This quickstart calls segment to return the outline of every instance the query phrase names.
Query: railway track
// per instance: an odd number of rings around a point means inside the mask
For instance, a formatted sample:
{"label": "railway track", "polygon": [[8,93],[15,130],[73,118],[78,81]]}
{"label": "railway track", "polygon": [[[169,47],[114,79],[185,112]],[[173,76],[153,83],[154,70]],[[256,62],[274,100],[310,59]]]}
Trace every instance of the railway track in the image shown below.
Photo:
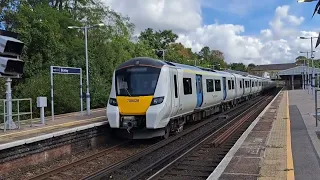
{"label": "railway track", "polygon": [[[165,166],[159,170],[157,170],[161,164],[153,163],[148,168],[141,171],[134,175],[129,179],[145,179],[152,180],[159,179],[163,180],[176,179],[181,179],[185,180],[190,179],[194,180],[199,179],[206,179],[214,170],[233,146],[243,133],[256,117],[272,99],[273,96],[269,96],[256,103],[256,106],[253,106],[242,113],[235,118],[227,124],[222,127],[218,130],[212,133],[201,141],[195,144],[185,152],[179,156],[175,157],[171,156],[166,158],[171,161]],[[176,151],[184,151],[183,146]]]}
{"label": "railway track", "polygon": [[[187,129],[181,133],[166,140],[164,140],[149,147],[136,154],[110,166],[97,171],[82,179],[144,179],[150,176],[154,178],[162,177],[165,178],[167,177],[176,179],[180,177],[176,174],[179,174],[185,170],[169,170],[173,165],[195,149],[199,150],[198,154],[204,154],[200,151],[207,151],[213,153],[207,149],[213,149],[217,156],[212,155],[211,164],[202,160],[203,168],[198,168],[199,175],[194,177],[206,177],[210,174],[233,145],[237,138],[237,137],[231,135],[237,132],[240,136],[245,128],[240,129],[246,124],[251,124],[248,120],[251,117],[267,104],[267,99],[270,100],[272,96],[270,94],[257,97],[251,101],[246,102],[228,111],[203,121]],[[196,162],[189,162],[185,161],[181,164],[187,169],[193,164],[197,165],[202,163]],[[209,156],[203,157],[195,156],[191,158],[200,160],[204,159],[207,160]],[[216,139],[208,144],[203,143],[213,138]],[[221,115],[227,115],[227,118],[218,120]],[[204,149],[198,148],[202,143]],[[254,112],[249,112],[253,109],[257,110]],[[161,168],[165,166],[162,170]]]}

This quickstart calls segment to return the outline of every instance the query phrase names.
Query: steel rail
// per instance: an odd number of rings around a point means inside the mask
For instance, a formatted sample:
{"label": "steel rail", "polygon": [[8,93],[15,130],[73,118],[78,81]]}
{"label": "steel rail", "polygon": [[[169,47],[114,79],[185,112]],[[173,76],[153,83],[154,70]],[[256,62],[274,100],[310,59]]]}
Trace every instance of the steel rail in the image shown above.
{"label": "steel rail", "polygon": [[[197,124],[187,129],[181,133],[175,136],[173,136],[168,139],[164,140],[149,147],[132,156],[128,157],[128,158],[121,161],[105,168],[97,171],[82,179],[97,179],[105,177],[106,175],[123,167],[131,163],[136,161],[145,156],[157,150],[182,137],[187,135],[191,132],[192,132],[205,125],[212,122],[217,119],[222,115],[228,115],[230,116],[226,119],[218,123],[220,126],[224,124],[231,119],[235,117],[238,113],[242,112],[246,112],[247,106],[244,106],[246,103],[249,107],[257,104],[253,102],[256,102],[261,100],[261,99],[264,95],[253,98],[249,101],[243,103],[236,107],[212,117]],[[191,142],[199,141],[199,139],[195,139]],[[212,128],[218,128],[218,126],[216,126]],[[210,131],[206,132],[208,134],[209,132]],[[188,145],[190,144],[189,142]]]}

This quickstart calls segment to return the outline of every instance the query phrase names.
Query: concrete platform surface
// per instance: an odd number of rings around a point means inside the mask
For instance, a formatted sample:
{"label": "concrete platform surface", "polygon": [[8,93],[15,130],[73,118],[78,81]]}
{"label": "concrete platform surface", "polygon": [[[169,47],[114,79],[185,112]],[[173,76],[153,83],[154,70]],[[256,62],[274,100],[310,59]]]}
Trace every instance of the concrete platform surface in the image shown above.
{"label": "concrete platform surface", "polygon": [[289,91],[290,115],[291,123],[292,145],[293,159],[296,179],[312,180],[320,178],[320,166],[319,164],[320,142],[317,136],[316,132],[319,131],[319,125],[317,128],[314,115],[315,113],[315,101],[314,97],[304,90],[294,90]]}
{"label": "concrete platform surface", "polygon": [[81,129],[81,130],[95,126],[105,124],[107,123],[106,111],[106,108],[96,109],[92,110],[90,115],[81,115],[80,112],[74,113],[64,114],[56,116],[53,122],[50,117],[46,117],[45,125],[38,123],[32,123],[32,127],[30,121],[26,121],[21,123],[20,129],[10,130],[5,131],[1,130],[0,133],[0,150],[3,149],[19,145],[22,143],[30,143],[36,141],[40,139],[46,139],[46,137],[62,135],[74,131]]}
{"label": "concrete platform surface", "polygon": [[219,179],[227,180],[236,179],[288,179],[294,178],[293,164],[292,159],[289,125],[290,125],[288,103],[288,91],[281,91],[270,103],[243,134],[216,169],[208,178],[208,180]]}

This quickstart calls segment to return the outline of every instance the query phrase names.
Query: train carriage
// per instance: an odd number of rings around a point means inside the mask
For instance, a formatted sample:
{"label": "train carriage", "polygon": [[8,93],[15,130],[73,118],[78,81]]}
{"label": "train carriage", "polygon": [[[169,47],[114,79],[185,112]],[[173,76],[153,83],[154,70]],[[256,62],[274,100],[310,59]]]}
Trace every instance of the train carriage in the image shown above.
{"label": "train carriage", "polygon": [[125,134],[134,139],[142,139],[162,136],[167,138],[170,132],[180,132],[186,122],[201,120],[205,117],[215,113],[220,112],[237,104],[239,99],[244,100],[248,99],[251,95],[259,93],[259,89],[272,87],[272,83],[266,84],[271,80],[264,80],[259,88],[259,78],[253,77],[245,76],[232,73],[207,69],[154,59],[143,57],[130,59],[117,67],[113,74],[112,83],[109,100],[107,107],[107,115],[110,127],[117,130],[121,135]]}

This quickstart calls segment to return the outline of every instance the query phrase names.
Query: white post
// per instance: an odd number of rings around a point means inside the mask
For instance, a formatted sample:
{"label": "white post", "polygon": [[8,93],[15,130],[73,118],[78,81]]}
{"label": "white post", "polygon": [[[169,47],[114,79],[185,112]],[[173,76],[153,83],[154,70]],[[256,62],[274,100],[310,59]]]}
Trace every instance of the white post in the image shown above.
{"label": "white post", "polygon": [[165,50],[162,50],[163,54],[163,62],[165,59]]}
{"label": "white post", "polygon": [[40,116],[41,122],[44,126],[45,122],[44,108],[47,107],[47,97],[37,97],[37,107],[41,108],[40,109]]}
{"label": "white post", "polygon": [[87,41],[88,27],[86,26],[84,27],[85,33],[85,46],[86,62],[86,76],[87,80],[86,83],[87,81],[86,86],[87,86],[86,89],[87,89],[86,96],[86,109],[87,115],[90,115],[90,99],[89,84],[89,74],[88,70],[89,72],[88,67],[88,52]]}
{"label": "white post", "polygon": [[53,88],[53,68],[51,65],[50,69],[50,73],[51,85],[51,107],[52,121],[54,121],[54,103]]}
{"label": "white post", "polygon": [[7,106],[6,112],[7,110],[7,124],[4,125],[7,125],[7,129],[16,129],[17,127],[15,123],[13,122],[12,117],[12,98],[11,91],[12,93],[11,86],[11,82],[12,82],[11,78],[6,78],[6,100],[7,104],[6,108]]}
{"label": "white post", "polygon": [[45,124],[45,118],[44,111],[44,107],[41,107],[40,110],[40,115],[41,123],[44,124]]}
{"label": "white post", "polygon": [[83,90],[82,85],[82,69],[80,69],[80,101],[81,111],[81,115],[83,115],[83,97],[82,88]]}

